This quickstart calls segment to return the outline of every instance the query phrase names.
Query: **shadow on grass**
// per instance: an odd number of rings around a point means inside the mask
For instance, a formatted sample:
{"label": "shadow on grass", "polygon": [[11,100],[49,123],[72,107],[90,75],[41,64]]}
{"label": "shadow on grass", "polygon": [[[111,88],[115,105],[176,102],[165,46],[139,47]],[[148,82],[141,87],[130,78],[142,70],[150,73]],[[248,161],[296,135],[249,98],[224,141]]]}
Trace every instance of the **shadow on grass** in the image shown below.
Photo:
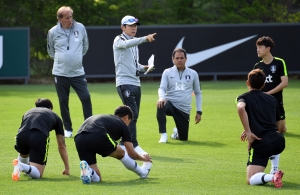
{"label": "shadow on grass", "polygon": [[169,157],[163,156],[157,156],[151,155],[152,159],[155,161],[170,162],[187,162],[188,159],[184,158]]}
{"label": "shadow on grass", "polygon": [[[120,181],[119,182],[117,177],[115,181],[105,181],[105,180],[99,183],[92,183],[92,185],[96,185],[99,184],[99,186],[116,186],[114,185],[123,186],[128,186],[145,185],[156,185],[160,182],[158,182],[158,178],[152,178],[149,176],[150,178],[144,179],[140,179],[137,175],[137,179],[128,180],[124,181],[125,180]],[[150,173],[151,175],[151,172]]]}
{"label": "shadow on grass", "polygon": [[[130,186],[150,184],[155,184],[155,185],[159,182],[155,182],[159,179],[155,178],[140,179],[137,175],[137,179],[130,180],[124,181],[125,180],[120,181],[119,182],[117,177],[115,181],[104,181],[106,180],[99,182],[93,182],[90,184],[88,185],[93,185],[93,186],[97,185],[102,186],[114,186],[117,184],[118,186],[122,186],[122,185],[126,186]],[[60,178],[47,178],[35,179],[31,179],[27,176],[23,176],[26,177],[29,179],[23,179],[18,182],[55,182],[74,181],[78,181],[78,185],[84,185],[81,180],[79,176],[75,176],[71,175],[69,176],[68,176]]]}
{"label": "shadow on grass", "polygon": [[33,182],[31,181],[38,182],[52,182],[73,181],[77,180],[80,181],[80,177],[78,176],[71,175],[57,178],[54,177],[54,178],[43,177],[39,179],[31,179],[28,175],[24,174],[20,176],[23,177],[22,180],[19,181],[24,182],[29,182],[27,181]]}
{"label": "shadow on grass", "polygon": [[287,132],[284,134],[284,138],[285,137],[297,138],[300,139],[300,134],[296,134]]}
{"label": "shadow on grass", "polygon": [[269,183],[264,185],[257,185],[260,186],[265,187],[276,190],[276,191],[278,190],[282,191],[283,194],[285,190],[300,190],[300,186],[299,183],[289,182],[285,182],[284,180],[284,176],[282,181],[283,183],[282,188],[275,188],[273,184]]}
{"label": "shadow on grass", "polygon": [[174,145],[178,145],[193,146],[202,146],[217,147],[221,147],[225,146],[225,144],[216,142],[204,141],[194,141],[188,140],[190,141],[184,141],[176,140],[176,142],[169,142],[166,144]]}

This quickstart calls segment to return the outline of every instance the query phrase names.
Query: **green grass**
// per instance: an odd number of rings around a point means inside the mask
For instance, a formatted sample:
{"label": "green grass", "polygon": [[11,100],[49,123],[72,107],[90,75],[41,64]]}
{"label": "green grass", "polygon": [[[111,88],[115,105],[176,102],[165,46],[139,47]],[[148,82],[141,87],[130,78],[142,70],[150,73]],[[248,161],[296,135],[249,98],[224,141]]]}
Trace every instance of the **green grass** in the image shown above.
{"label": "green grass", "polygon": [[[22,115],[29,109],[33,107],[35,99],[39,97],[46,97],[52,100],[54,107],[54,111],[60,115],[59,107],[54,85],[0,85],[0,143],[1,153],[0,170],[1,174],[0,181],[0,194],[7,194],[131,194],[253,194],[299,194],[300,186],[299,170],[300,166],[299,155],[300,123],[299,119],[300,91],[300,80],[291,80],[288,87],[284,91],[284,99],[288,132],[286,136],[286,148],[281,156],[280,167],[285,173],[283,180],[284,184],[282,189],[275,189],[272,185],[258,186],[246,186],[246,176],[245,172],[247,156],[246,143],[240,142],[239,138],[242,128],[236,111],[235,102],[236,97],[247,90],[244,81],[232,81],[202,82],[203,102],[203,113],[202,120],[199,125],[194,125],[195,109],[194,101],[191,117],[189,141],[183,142],[169,139],[168,144],[159,144],[158,141],[160,137],[156,120],[156,102],[158,98],[157,91],[159,83],[142,83],[142,99],[140,115],[138,122],[138,139],[141,145],[153,158],[153,166],[148,179],[142,180],[136,175],[124,168],[120,162],[114,159],[98,157],[98,165],[102,174],[103,182],[89,185],[83,185],[80,179],[79,161],[73,139],[66,139],[71,169],[71,176],[63,176],[61,173],[64,167],[58,153],[54,132],[51,132],[51,140],[47,166],[42,179],[33,180],[22,174],[19,182],[11,181],[12,165],[12,160],[17,157],[17,153],[14,149],[14,139],[20,124]],[[89,84],[89,89],[91,93],[94,114],[105,114],[112,113],[121,102],[117,94],[114,82],[103,84]],[[76,94],[72,89],[70,96],[70,109],[75,133],[83,120],[81,104]],[[173,118],[168,117],[167,129],[170,136],[174,125]],[[265,170],[269,172],[269,167]]]}

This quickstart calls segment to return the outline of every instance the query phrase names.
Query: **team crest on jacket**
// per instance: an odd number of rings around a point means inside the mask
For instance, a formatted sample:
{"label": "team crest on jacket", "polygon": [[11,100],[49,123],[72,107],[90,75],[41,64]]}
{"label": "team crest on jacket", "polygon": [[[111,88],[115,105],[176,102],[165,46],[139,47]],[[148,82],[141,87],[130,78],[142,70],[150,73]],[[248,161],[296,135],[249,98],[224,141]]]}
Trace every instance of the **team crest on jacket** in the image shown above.
{"label": "team crest on jacket", "polygon": [[186,75],[185,78],[188,83],[191,79],[191,76],[190,75]]}
{"label": "team crest on jacket", "polygon": [[125,97],[129,97],[130,95],[130,91],[129,90],[125,90],[123,94],[124,94]]}
{"label": "team crest on jacket", "polygon": [[270,68],[270,70],[273,72],[271,73],[275,73],[276,69],[276,66],[274,65],[273,64]]}

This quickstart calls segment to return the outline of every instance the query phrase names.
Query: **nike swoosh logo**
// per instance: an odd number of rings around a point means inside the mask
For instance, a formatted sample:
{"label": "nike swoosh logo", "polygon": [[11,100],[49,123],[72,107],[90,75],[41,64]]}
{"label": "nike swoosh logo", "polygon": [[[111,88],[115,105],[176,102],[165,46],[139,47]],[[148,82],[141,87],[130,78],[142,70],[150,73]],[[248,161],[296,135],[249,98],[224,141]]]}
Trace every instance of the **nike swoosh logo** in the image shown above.
{"label": "nike swoosh logo", "polygon": [[[187,53],[187,59],[186,66],[189,67],[193,66],[214,56],[232,48],[249,40],[257,36],[258,35],[254,35],[242,39],[225,44],[208,49],[198,52],[191,54]],[[183,37],[177,45],[176,48],[182,48],[183,42],[185,37]]]}
{"label": "nike swoosh logo", "polygon": [[3,62],[3,36],[0,36],[0,70],[2,68]]}

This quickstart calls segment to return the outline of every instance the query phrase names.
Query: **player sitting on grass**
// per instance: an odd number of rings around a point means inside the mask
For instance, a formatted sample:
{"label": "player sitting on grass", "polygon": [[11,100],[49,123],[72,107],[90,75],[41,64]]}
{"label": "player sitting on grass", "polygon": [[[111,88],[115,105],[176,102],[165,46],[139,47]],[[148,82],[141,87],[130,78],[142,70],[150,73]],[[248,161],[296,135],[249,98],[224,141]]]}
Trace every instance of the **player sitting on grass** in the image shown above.
{"label": "player sitting on grass", "polygon": [[283,172],[279,170],[273,175],[264,173],[266,167],[270,156],[281,153],[285,147],[285,140],[282,134],[277,132],[280,118],[277,101],[274,97],[263,92],[261,90],[264,86],[266,76],[260,69],[254,69],[248,75],[248,79],[246,83],[250,91],[237,97],[237,111],[244,129],[240,137],[241,141],[245,141],[248,140],[248,148],[249,154],[247,166],[247,184],[254,185],[264,184],[271,181],[277,189],[282,187],[282,180]]}
{"label": "player sitting on grass", "polygon": [[36,108],[31,109],[25,113],[22,119],[21,127],[19,128],[18,133],[16,137],[16,143],[15,148],[19,153],[18,159],[13,159],[14,171],[12,174],[12,179],[16,181],[20,180],[20,172],[24,172],[34,179],[41,178],[43,174],[46,165],[48,154],[49,144],[50,140],[49,133],[54,129],[56,133],[56,138],[59,152],[64,164],[65,168],[62,173],[64,175],[69,175],[69,169],[68,156],[66,147],[65,142],[64,131],[62,121],[57,114],[52,111],[53,107],[52,102],[48,99],[42,98],[44,99],[37,99],[35,103]]}
{"label": "player sitting on grass", "polygon": [[[88,184],[92,182],[96,182],[103,181],[99,170],[97,164],[96,154],[106,157],[109,156],[118,159],[128,169],[140,176],[140,178],[147,178],[148,175],[152,166],[151,158],[148,154],[140,155],[134,150],[130,133],[128,126],[133,119],[133,113],[130,107],[125,105],[123,106],[119,106],[115,111],[114,115],[94,115],[85,120],[79,129],[74,139],[79,158],[80,158],[81,179],[84,184]],[[126,150],[123,150],[117,142],[117,141],[122,138]],[[145,161],[141,167],[137,164],[135,160]]]}

